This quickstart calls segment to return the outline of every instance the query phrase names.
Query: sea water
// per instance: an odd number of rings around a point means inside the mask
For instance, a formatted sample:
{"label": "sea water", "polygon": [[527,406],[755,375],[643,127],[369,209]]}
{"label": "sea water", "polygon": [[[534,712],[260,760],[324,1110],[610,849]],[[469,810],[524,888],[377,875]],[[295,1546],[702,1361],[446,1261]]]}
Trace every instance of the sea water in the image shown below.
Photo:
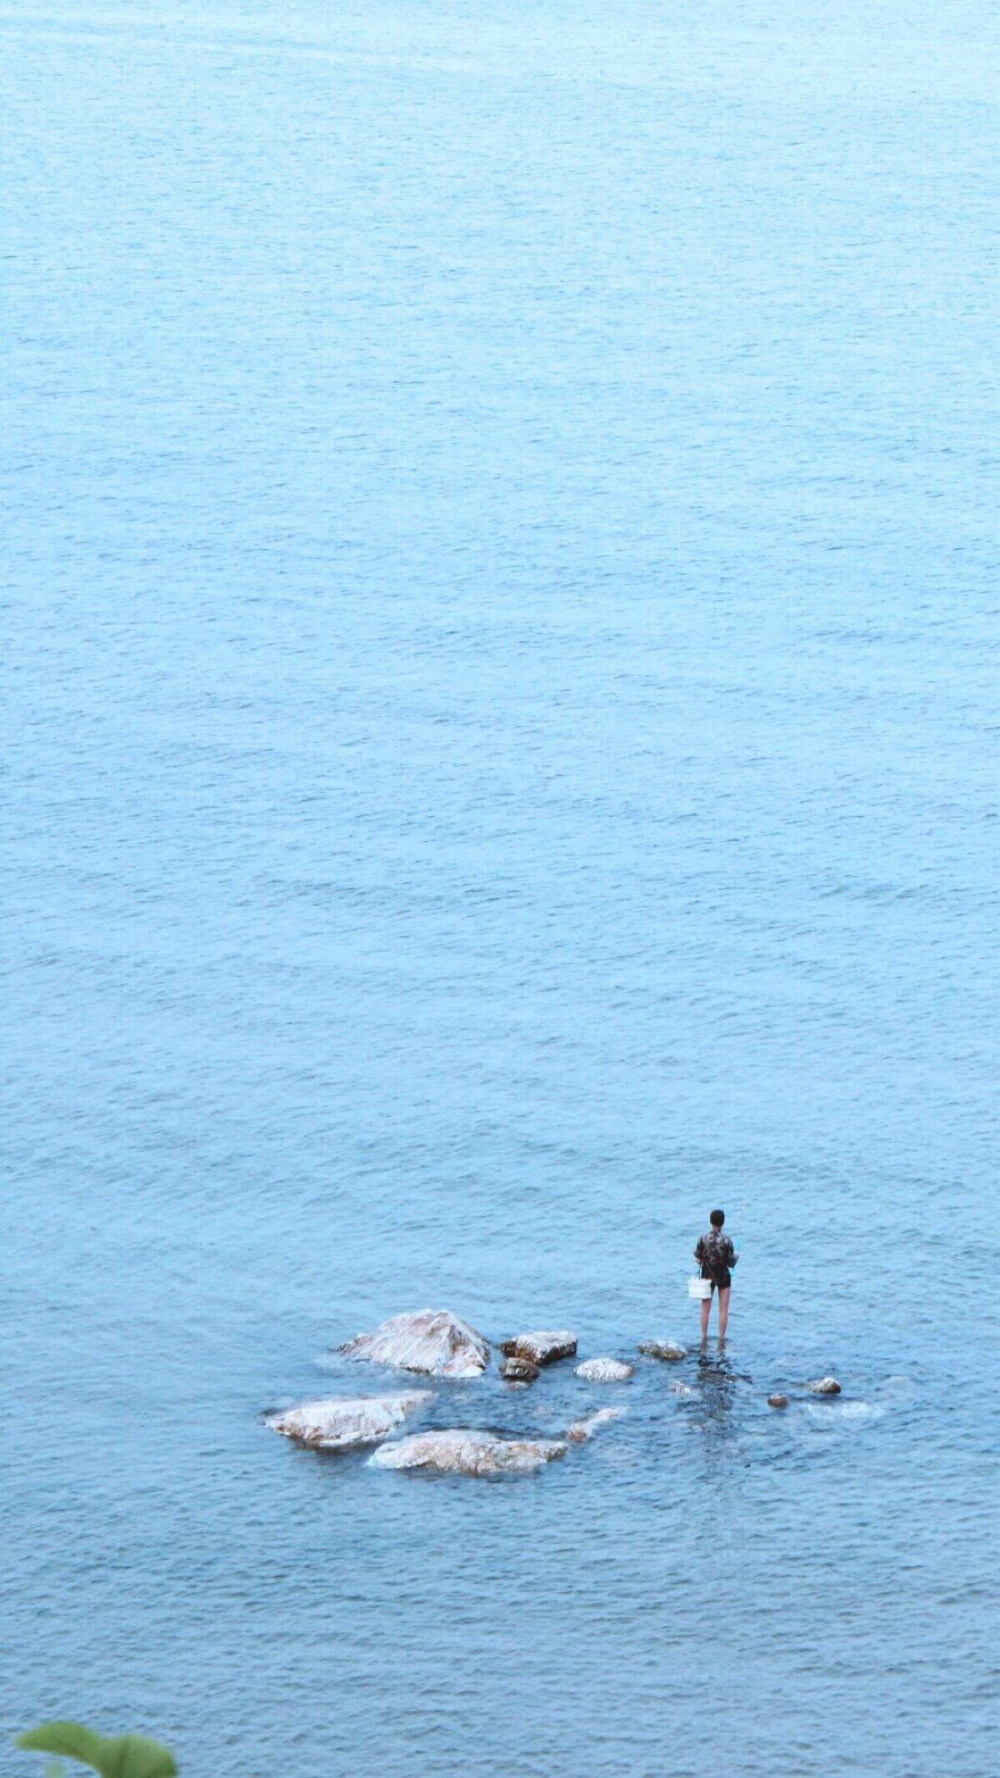
{"label": "sea water", "polygon": [[[348,2],[309,0],[3,0],[7,786],[4,1732],[59,1714],[161,1736],[193,1778],[701,1777],[983,1778],[994,1769],[997,1317],[993,1273],[997,813],[995,483],[990,481],[996,186],[991,9],[977,0],[713,0]],[[518,1392],[497,1379],[438,1386],[429,1421],[551,1434],[597,1404],[629,1414],[537,1477],[498,1484],[380,1472],[295,1449],[260,1423],[267,1408],[387,1380],[328,1354],[390,1313],[429,1305],[462,1313],[493,1340],[532,1326],[571,1326],[585,1355],[631,1355],[640,1338],[682,1337],[693,1356],[601,1390],[563,1369]],[[740,1242],[728,1352],[697,1353],[691,1250],[718,1203]],[[800,1385],[832,1370],[843,1396],[813,1401]]]}

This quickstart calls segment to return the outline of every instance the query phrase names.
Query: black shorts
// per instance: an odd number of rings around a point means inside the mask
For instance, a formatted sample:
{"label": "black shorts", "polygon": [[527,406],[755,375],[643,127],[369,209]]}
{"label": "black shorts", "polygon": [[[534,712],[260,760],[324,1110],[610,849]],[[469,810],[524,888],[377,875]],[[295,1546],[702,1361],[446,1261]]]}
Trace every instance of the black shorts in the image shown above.
{"label": "black shorts", "polygon": [[732,1278],[731,1273],[728,1269],[716,1276],[703,1267],[701,1274],[702,1278],[711,1281],[713,1294],[716,1288],[721,1290],[731,1288]]}

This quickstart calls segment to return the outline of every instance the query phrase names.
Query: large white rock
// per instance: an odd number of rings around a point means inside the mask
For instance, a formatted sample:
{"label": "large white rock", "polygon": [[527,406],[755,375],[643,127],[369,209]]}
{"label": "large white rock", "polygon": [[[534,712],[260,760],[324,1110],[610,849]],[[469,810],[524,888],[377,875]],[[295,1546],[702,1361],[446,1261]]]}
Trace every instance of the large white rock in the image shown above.
{"label": "large white rock", "polygon": [[630,1364],[608,1357],[600,1357],[586,1361],[577,1367],[575,1374],[584,1380],[598,1382],[618,1382],[628,1380],[634,1373],[634,1367]]}
{"label": "large white rock", "polygon": [[434,1399],[431,1391],[422,1390],[405,1393],[353,1398],[335,1397],[308,1402],[268,1417],[267,1424],[281,1434],[320,1449],[333,1450],[380,1442],[399,1427],[415,1411]]}
{"label": "large white rock", "polygon": [[840,1383],[833,1376],[826,1376],[822,1378],[810,1380],[807,1384],[807,1388],[814,1394],[823,1395],[838,1395],[842,1392]]}
{"label": "large white rock", "polygon": [[398,1315],[384,1322],[371,1332],[360,1334],[339,1349],[348,1356],[396,1368],[450,1378],[471,1378],[480,1375],[489,1363],[490,1347],[483,1337],[462,1320],[449,1312],[428,1310]]}
{"label": "large white rock", "polygon": [[577,1338],[567,1330],[540,1330],[519,1335],[513,1339],[503,1342],[501,1349],[507,1356],[522,1358],[538,1366],[544,1366],[564,1358],[575,1356],[577,1349]]}
{"label": "large white rock", "polygon": [[509,1473],[530,1473],[565,1454],[565,1441],[505,1439],[491,1433],[469,1429],[449,1429],[418,1434],[380,1446],[369,1459],[370,1465],[390,1469],[426,1468],[442,1473],[457,1473],[478,1477],[487,1477]]}
{"label": "large white rock", "polygon": [[626,1411],[619,1407],[606,1407],[572,1424],[567,1430],[566,1437],[568,1441],[576,1443],[588,1442],[596,1431],[603,1426],[619,1419]]}

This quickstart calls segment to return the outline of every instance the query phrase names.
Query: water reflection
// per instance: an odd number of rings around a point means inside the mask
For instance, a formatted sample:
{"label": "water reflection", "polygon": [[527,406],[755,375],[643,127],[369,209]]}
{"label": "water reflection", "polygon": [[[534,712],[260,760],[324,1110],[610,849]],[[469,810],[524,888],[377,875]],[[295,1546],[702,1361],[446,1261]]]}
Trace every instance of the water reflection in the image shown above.
{"label": "water reflection", "polygon": [[691,1418],[698,1427],[716,1440],[730,1440],[738,1429],[733,1411],[736,1406],[739,1386],[752,1381],[749,1376],[736,1370],[728,1357],[723,1343],[719,1342],[715,1350],[703,1347],[697,1359],[698,1389],[698,1412]]}

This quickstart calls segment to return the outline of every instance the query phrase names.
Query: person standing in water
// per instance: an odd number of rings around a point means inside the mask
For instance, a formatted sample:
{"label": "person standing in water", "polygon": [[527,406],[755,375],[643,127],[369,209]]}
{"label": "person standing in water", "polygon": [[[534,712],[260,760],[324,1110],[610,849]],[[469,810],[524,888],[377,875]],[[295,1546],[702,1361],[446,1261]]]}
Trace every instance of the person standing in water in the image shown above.
{"label": "person standing in water", "polygon": [[722,1233],[726,1214],[720,1209],[713,1209],[710,1214],[710,1230],[699,1239],[693,1254],[701,1269],[701,1278],[712,1283],[712,1295],[701,1303],[701,1335],[703,1341],[707,1338],[712,1301],[717,1289],[719,1306],[718,1327],[720,1341],[724,1340],[727,1328],[732,1278],[731,1273],[738,1260],[731,1239]]}

